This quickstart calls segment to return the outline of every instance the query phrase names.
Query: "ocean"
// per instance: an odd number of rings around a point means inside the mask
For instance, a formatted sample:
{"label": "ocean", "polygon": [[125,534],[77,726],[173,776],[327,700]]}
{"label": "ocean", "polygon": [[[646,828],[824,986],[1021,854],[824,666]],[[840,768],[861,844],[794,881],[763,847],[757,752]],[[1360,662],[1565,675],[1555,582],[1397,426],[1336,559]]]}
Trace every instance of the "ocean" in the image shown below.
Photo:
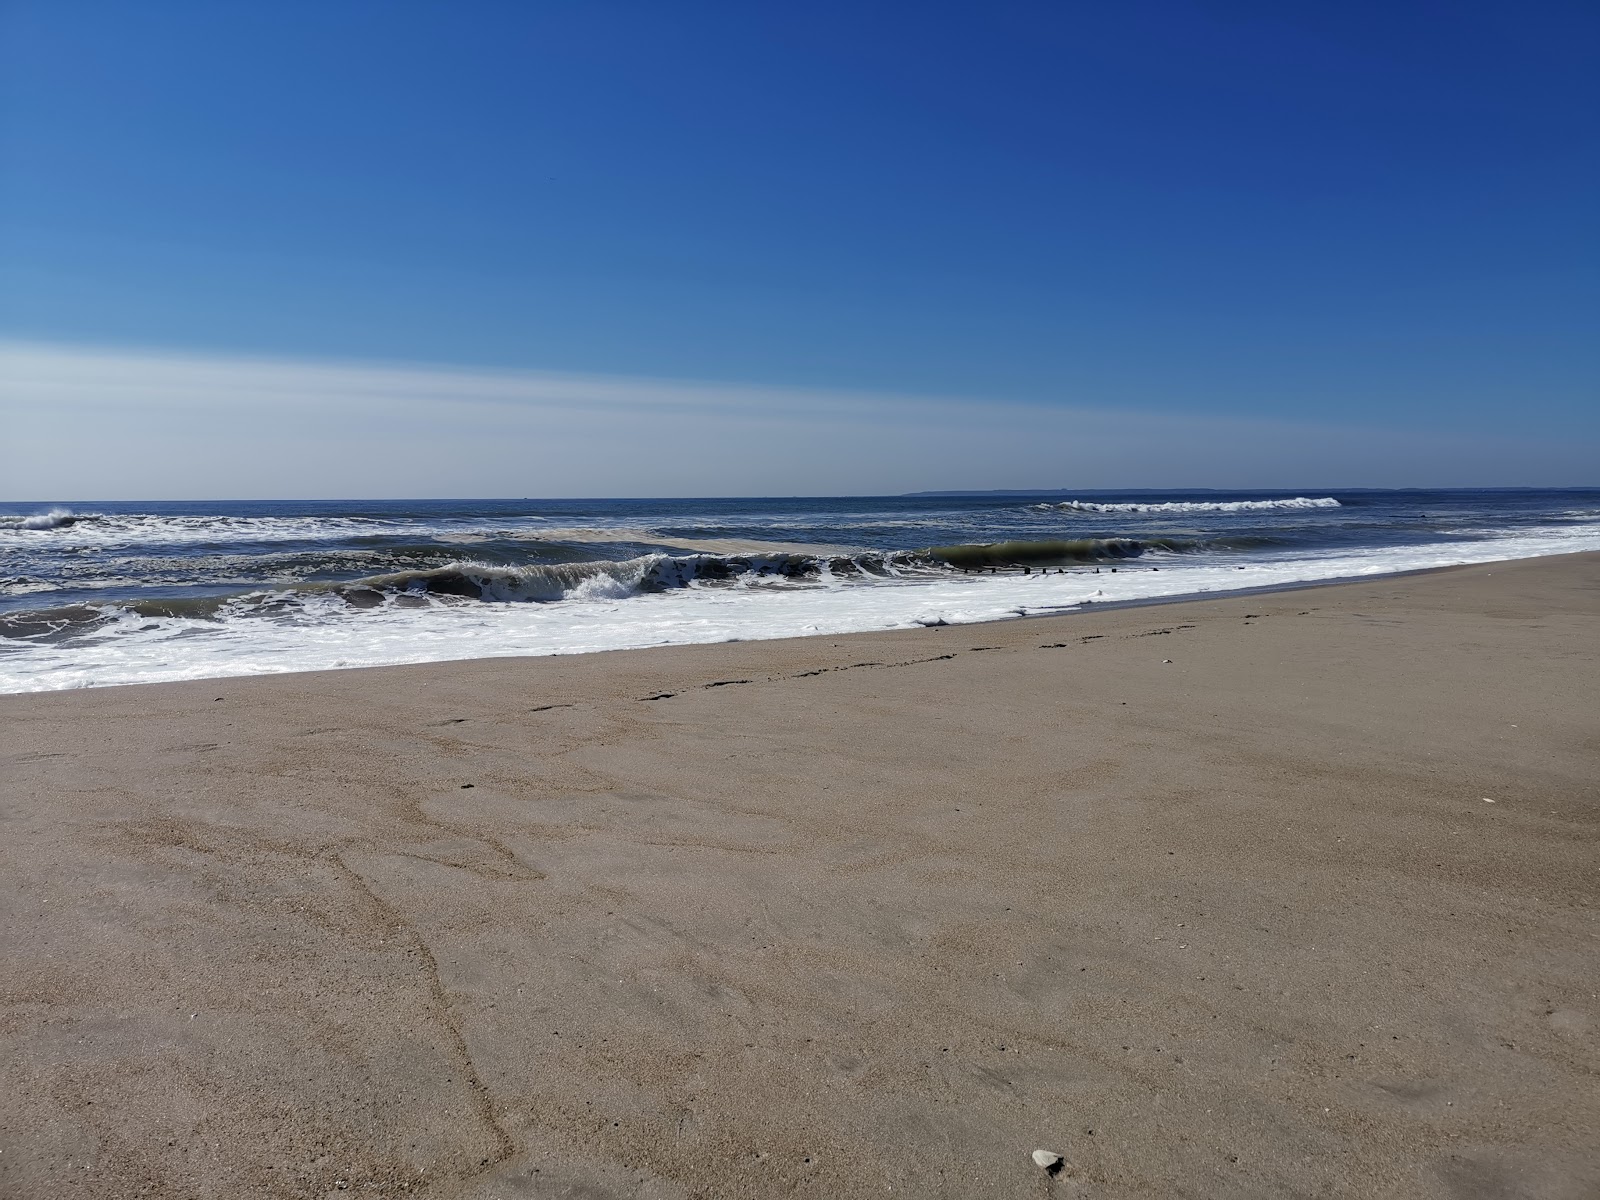
{"label": "ocean", "polygon": [[1600,549],[1600,490],[1312,491],[1283,492],[1015,493],[849,498],[654,500],[515,500],[0,504],[0,693],[498,656],[541,655],[967,623],[1082,610],[1090,606],[1355,578],[1434,567]]}

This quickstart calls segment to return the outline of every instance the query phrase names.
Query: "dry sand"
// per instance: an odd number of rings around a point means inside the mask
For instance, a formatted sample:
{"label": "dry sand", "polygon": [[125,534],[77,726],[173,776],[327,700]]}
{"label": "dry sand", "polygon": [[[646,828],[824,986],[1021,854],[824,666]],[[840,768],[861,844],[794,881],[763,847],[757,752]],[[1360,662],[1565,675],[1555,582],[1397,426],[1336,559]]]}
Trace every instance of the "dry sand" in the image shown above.
{"label": "dry sand", "polygon": [[[0,698],[5,927],[0,1193],[7,1197],[1073,1196],[1600,1196],[1596,828],[1600,810],[1600,555],[1460,569],[1318,589],[974,627],[542,659],[510,659]],[[1066,1157],[1053,1177],[1029,1157],[1038,1148]]]}

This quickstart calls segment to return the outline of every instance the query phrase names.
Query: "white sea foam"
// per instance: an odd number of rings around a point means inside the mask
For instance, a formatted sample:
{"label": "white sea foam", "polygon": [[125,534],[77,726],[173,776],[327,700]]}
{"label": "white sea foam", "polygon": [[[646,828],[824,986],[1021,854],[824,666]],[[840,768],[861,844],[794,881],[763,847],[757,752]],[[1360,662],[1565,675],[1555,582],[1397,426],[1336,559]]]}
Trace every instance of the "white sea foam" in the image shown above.
{"label": "white sea foam", "polygon": [[[432,521],[344,515],[250,515],[74,512],[55,508],[47,513],[24,516],[0,516],[0,551],[10,548],[33,550],[52,547],[104,550],[134,549],[145,546],[250,545],[339,542],[354,538],[395,538],[410,541],[477,541],[494,536],[523,536],[548,540],[547,518],[536,516],[441,518]],[[621,540],[599,523],[595,526],[596,541]]]}
{"label": "white sea foam", "polygon": [[666,535],[635,524],[616,524],[597,520],[582,526],[553,527],[543,516],[442,518],[431,521],[331,515],[253,516],[75,512],[58,508],[46,513],[0,517],[0,553],[55,548],[66,550],[127,551],[142,547],[261,546],[288,543],[338,543],[350,540],[388,538],[413,543],[473,544],[499,537],[524,541],[604,544],[631,543],[709,553],[852,553],[851,547],[747,538],[692,538]]}
{"label": "white sea foam", "polygon": [[1164,556],[1155,572],[1144,562],[1060,574],[924,575],[847,581],[824,574],[807,586],[765,586],[755,577],[738,586],[688,586],[638,595],[622,573],[596,573],[574,581],[562,600],[546,603],[480,601],[357,609],[333,594],[301,595],[275,619],[242,605],[225,607],[213,620],[139,616],[122,609],[105,626],[61,644],[14,641],[0,646],[0,691],[13,692],[486,657],[567,654],[668,644],[689,644],[957,624],[1076,610],[1085,604],[1146,599],[1368,576],[1425,568],[1600,549],[1600,525],[1543,527],[1485,540],[1310,554],[1245,562]]}
{"label": "white sea foam", "polygon": [[0,534],[13,535],[16,544],[30,549],[50,545],[109,549],[148,545],[190,545],[200,543],[275,542],[332,540],[391,531],[408,536],[417,536],[415,527],[354,517],[244,517],[213,515],[106,514],[55,509],[49,513],[19,518],[0,517]]}
{"label": "white sea foam", "polygon": [[1180,514],[1185,513],[1236,513],[1262,511],[1325,509],[1341,507],[1340,501],[1330,497],[1319,498],[1295,497],[1286,499],[1189,502],[1141,503],[1102,503],[1072,500],[1043,505],[1038,507],[1074,511],[1102,513]]}
{"label": "white sea foam", "polygon": [[17,530],[38,531],[51,530],[70,526],[80,518],[69,509],[56,507],[46,512],[21,516],[0,515],[0,530]]}

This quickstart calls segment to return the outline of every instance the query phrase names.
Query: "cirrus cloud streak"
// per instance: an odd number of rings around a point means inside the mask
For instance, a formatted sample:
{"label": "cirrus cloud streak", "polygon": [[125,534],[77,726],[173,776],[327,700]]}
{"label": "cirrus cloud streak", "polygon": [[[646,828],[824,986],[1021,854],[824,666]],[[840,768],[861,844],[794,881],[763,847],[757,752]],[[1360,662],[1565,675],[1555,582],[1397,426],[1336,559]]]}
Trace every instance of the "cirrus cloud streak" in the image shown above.
{"label": "cirrus cloud streak", "polygon": [[941,488],[1295,487],[1565,485],[1590,484],[1600,447],[1549,437],[1503,438],[1349,427],[1337,424],[1178,416],[1078,404],[1040,404],[527,371],[308,361],[0,341],[0,500],[270,499],[533,496],[550,497],[884,494]]}

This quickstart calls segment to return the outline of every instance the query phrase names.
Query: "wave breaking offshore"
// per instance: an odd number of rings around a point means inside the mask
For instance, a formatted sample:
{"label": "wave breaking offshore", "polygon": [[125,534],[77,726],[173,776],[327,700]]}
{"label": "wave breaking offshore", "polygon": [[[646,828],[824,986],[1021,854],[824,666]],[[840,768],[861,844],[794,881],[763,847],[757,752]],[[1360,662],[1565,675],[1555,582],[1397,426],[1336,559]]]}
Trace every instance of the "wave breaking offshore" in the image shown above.
{"label": "wave breaking offshore", "polygon": [[42,531],[69,527],[88,518],[65,508],[55,508],[46,512],[19,516],[0,516],[0,529],[13,530]]}
{"label": "wave breaking offshore", "polygon": [[1341,508],[1341,502],[1334,498],[1293,497],[1280,499],[1221,501],[1134,502],[1120,503],[1071,500],[1039,505],[1039,508],[1064,511],[1109,514],[1116,513],[1159,514],[1210,513],[1217,514]]}
{"label": "wave breaking offshore", "polygon": [[1264,587],[1458,563],[1600,548],[1600,490],[1470,491],[1046,493],[961,496],[655,500],[463,500],[188,502],[35,501],[0,504],[0,692],[517,654],[546,654],[998,620],[1115,602]]}
{"label": "wave breaking offshore", "polygon": [[1261,539],[1222,539],[1212,542],[1171,538],[1097,538],[961,544],[906,551],[829,556],[792,553],[721,555],[646,555],[628,559],[512,564],[470,561],[389,571],[346,580],[307,581],[207,595],[78,603],[0,613],[0,639],[57,640],[131,619],[209,621],[244,616],[305,618],[313,605],[335,602],[357,610],[393,605],[478,602],[513,604],[614,600],[693,587],[739,586],[753,588],[799,585],[815,587],[924,579],[957,572],[1069,566],[1134,559],[1151,552],[1185,553],[1202,549],[1223,549],[1230,540],[1240,549]]}

